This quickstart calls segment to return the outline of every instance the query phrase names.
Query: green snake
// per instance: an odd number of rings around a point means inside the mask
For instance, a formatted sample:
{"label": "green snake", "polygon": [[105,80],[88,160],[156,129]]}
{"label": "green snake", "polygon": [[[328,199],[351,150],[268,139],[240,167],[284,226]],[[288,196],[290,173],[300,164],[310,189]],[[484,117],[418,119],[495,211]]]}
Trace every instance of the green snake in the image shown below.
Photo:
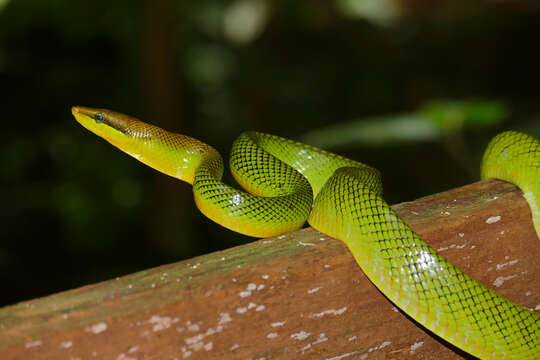
{"label": "green snake", "polygon": [[[247,192],[230,187],[221,181],[224,167],[220,154],[211,146],[188,136],[172,133],[129,116],[103,109],[73,107],[72,112],[77,121],[91,131],[140,161],[161,172],[192,184],[196,206],[210,219],[234,231],[256,237],[269,237],[298,229],[307,221],[314,228],[345,243],[361,268],[374,285],[390,300],[420,324],[459,348],[482,359],[540,359],[540,315],[508,300],[477,282],[445,260],[403,222],[382,198],[382,186],[378,170],[363,164],[317,148],[276,136],[257,132],[245,132],[234,142],[230,158],[230,168],[235,179]],[[498,135],[489,143],[482,161],[481,178],[497,178],[514,183],[521,188],[530,206],[536,232],[540,238],[540,142],[531,136],[510,130]]]}

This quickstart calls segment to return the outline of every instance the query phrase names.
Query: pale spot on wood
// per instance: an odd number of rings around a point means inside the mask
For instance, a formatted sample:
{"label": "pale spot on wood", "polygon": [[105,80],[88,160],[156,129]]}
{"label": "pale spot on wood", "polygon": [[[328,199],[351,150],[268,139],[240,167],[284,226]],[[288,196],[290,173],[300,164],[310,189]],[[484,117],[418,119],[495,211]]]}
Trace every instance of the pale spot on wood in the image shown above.
{"label": "pale spot on wood", "polygon": [[232,351],[240,347],[239,346],[238,344],[237,344],[235,344],[231,346],[229,350]]}
{"label": "pale spot on wood", "polygon": [[497,222],[501,220],[501,216],[491,216],[493,217],[489,217],[485,222],[488,224],[492,224]]}
{"label": "pale spot on wood", "polygon": [[228,322],[232,321],[232,319],[230,315],[231,314],[227,312],[225,313],[220,313],[220,317],[217,324],[222,325]]}
{"label": "pale spot on wood", "polygon": [[249,291],[255,290],[257,287],[257,285],[253,283],[250,283],[248,284],[246,289]]}
{"label": "pale spot on wood", "polygon": [[270,339],[276,338],[278,335],[278,333],[274,332],[267,334],[267,336],[266,337]]}
{"label": "pale spot on wood", "polygon": [[118,355],[115,360],[137,360],[136,358],[125,355],[127,354],[122,353]]}
{"label": "pale spot on wood", "polygon": [[500,270],[506,266],[510,266],[515,264],[519,262],[518,258],[513,260],[509,261],[505,263],[499,264],[496,265],[496,269],[499,270]]}
{"label": "pale spot on wood", "polygon": [[511,279],[517,277],[517,275],[511,275],[504,277],[505,276],[497,277],[493,283],[494,286],[499,287],[506,281]]}
{"label": "pale spot on wood", "polygon": [[107,330],[108,325],[104,322],[99,322],[101,323],[98,323],[86,328],[85,331],[90,332],[91,332],[94,334],[98,334]]}
{"label": "pale spot on wood", "polygon": [[147,322],[147,323],[152,324],[154,324],[152,329],[154,332],[163,330],[168,328],[173,324],[178,322],[180,320],[177,318],[173,318],[166,316],[153,315]]}
{"label": "pale spot on wood", "polygon": [[25,343],[25,348],[30,348],[40,346],[43,344],[42,340],[36,340],[31,342]]}
{"label": "pale spot on wood", "polygon": [[320,290],[321,288],[322,290],[322,286],[318,286],[320,287],[316,287],[311,289],[307,291],[308,294],[312,294]]}
{"label": "pale spot on wood", "polygon": [[321,317],[327,315],[340,315],[344,313],[347,309],[346,305],[345,307],[338,309],[331,309],[323,311],[319,313],[314,313],[309,315],[308,317],[311,318],[316,318]]}
{"label": "pale spot on wood", "polygon": [[70,348],[72,345],[73,344],[72,341],[65,341],[61,343],[60,342],[60,347],[66,349]]}
{"label": "pale spot on wood", "polygon": [[424,342],[416,342],[410,346],[410,354],[414,354],[415,351],[422,346],[423,346]]}
{"label": "pale spot on wood", "polygon": [[279,327],[283,326],[286,322],[287,321],[284,321],[280,322],[275,322],[270,325],[273,327]]}
{"label": "pale spot on wood", "polygon": [[309,337],[311,334],[307,332],[303,331],[300,332],[291,334],[290,337],[296,340],[303,340]]}
{"label": "pale spot on wood", "polygon": [[368,349],[368,352],[371,352],[379,350],[390,345],[392,343],[389,341],[384,341],[379,345]]}
{"label": "pale spot on wood", "polygon": [[[352,356],[356,355],[359,353],[356,351],[352,351],[354,352],[351,352],[339,355],[334,357],[324,359],[327,360],[339,360]],[[368,357],[367,356],[366,354],[365,357],[362,357],[361,355],[360,359],[364,359]]]}
{"label": "pale spot on wood", "polygon": [[247,297],[251,295],[251,291],[243,291],[239,293],[239,296],[243,298]]}

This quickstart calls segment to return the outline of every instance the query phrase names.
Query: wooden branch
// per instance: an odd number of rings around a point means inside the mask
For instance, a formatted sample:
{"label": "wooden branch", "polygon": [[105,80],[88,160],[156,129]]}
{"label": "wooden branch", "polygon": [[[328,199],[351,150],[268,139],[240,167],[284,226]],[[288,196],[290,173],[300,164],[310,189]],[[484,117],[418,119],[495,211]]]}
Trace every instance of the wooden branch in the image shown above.
{"label": "wooden branch", "polygon": [[[0,309],[0,359],[112,359],[123,360],[146,359],[308,359],[381,359],[392,358],[455,359],[464,355],[417,325],[401,313],[367,280],[343,244],[311,229],[306,229],[275,238],[261,240],[245,245],[50,296],[21,303]],[[533,229],[529,209],[520,192],[513,185],[493,180],[481,182],[395,206],[400,215],[426,240],[453,263],[490,288],[531,310],[540,310],[539,241]]]}

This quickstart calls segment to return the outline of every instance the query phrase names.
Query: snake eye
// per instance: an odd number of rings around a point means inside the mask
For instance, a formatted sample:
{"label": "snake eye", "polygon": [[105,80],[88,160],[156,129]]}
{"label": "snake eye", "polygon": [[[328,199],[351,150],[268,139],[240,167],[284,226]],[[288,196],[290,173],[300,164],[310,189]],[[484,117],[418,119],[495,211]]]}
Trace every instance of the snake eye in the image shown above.
{"label": "snake eye", "polygon": [[102,112],[98,112],[94,114],[94,117],[93,117],[96,123],[103,123],[105,120],[105,116]]}

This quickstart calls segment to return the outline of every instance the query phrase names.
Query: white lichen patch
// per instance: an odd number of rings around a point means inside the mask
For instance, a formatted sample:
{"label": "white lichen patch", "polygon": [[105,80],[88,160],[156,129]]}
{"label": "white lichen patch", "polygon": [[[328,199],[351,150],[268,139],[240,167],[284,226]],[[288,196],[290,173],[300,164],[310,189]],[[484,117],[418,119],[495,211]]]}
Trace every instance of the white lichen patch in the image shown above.
{"label": "white lichen patch", "polygon": [[268,274],[264,274],[260,277],[263,279],[267,280],[269,277],[269,275]]}
{"label": "white lichen patch", "polygon": [[499,270],[503,269],[504,267],[513,265],[519,262],[518,258],[513,260],[509,261],[505,263],[499,264],[496,265],[496,269]]}
{"label": "white lichen patch", "polygon": [[368,352],[371,352],[379,350],[384,348],[390,345],[392,343],[389,341],[384,341],[379,345],[368,349]]}
{"label": "white lichen patch", "polygon": [[138,345],[134,345],[136,346],[133,346],[128,349],[128,353],[131,354],[137,352],[140,348],[140,346]]}
{"label": "white lichen patch", "polygon": [[463,238],[465,234],[460,232],[459,234],[458,232],[458,236],[461,238]]}
{"label": "white lichen patch", "polygon": [[346,305],[345,307],[338,309],[331,309],[325,310],[321,312],[317,313],[313,313],[308,316],[310,318],[317,318],[328,315],[340,315],[344,313],[347,309]]}
{"label": "white lichen patch", "polygon": [[42,340],[36,340],[31,342],[25,343],[25,348],[31,348],[35,347],[40,346],[43,344]]}
{"label": "white lichen patch", "polygon": [[316,246],[315,244],[311,243],[305,243],[301,241],[300,241],[296,244],[299,246]]}
{"label": "white lichen patch", "polygon": [[247,297],[251,295],[251,291],[243,291],[239,293],[239,295],[242,299],[243,298]]}
{"label": "white lichen patch", "polygon": [[167,329],[171,327],[171,325],[177,323],[179,320],[179,318],[172,318],[168,316],[166,316],[153,315],[150,319],[146,321],[146,323],[151,324],[153,324],[152,330],[155,332]]}
{"label": "white lichen patch", "polygon": [[307,332],[303,331],[299,331],[301,332],[291,334],[290,337],[296,340],[304,340],[310,336],[311,334]]}
{"label": "white lichen patch", "polygon": [[100,323],[95,324],[85,328],[85,331],[90,332],[94,334],[98,334],[107,330],[108,325],[104,322],[100,322]]}
{"label": "white lichen patch", "polygon": [[237,344],[235,344],[231,346],[229,350],[232,351],[240,347],[239,346],[238,344]]}
{"label": "white lichen patch", "polygon": [[65,341],[60,343],[60,348],[68,349],[68,348],[72,347],[73,344],[72,341]]}
{"label": "white lichen patch", "polygon": [[506,281],[511,279],[517,277],[517,275],[511,275],[504,277],[506,276],[497,277],[493,283],[494,286],[499,287]]}
{"label": "white lichen patch", "polygon": [[247,286],[246,290],[251,291],[255,290],[257,287],[257,285],[253,283],[249,283]]}
{"label": "white lichen patch", "polygon": [[422,346],[423,346],[424,342],[422,341],[420,342],[416,342],[410,346],[410,351],[409,349],[410,354],[414,354],[415,351]]}
{"label": "white lichen patch", "polygon": [[121,353],[114,359],[117,360],[137,360],[137,358],[133,357],[131,357],[125,354],[125,353]]}
{"label": "white lichen patch", "polygon": [[281,322],[277,322],[271,323],[271,326],[274,327],[279,327],[283,326],[286,322],[287,321],[283,321]]}
{"label": "white lichen patch", "polygon": [[306,345],[302,348],[299,350],[303,353],[310,348],[315,345],[322,342],[328,341],[328,339],[324,333],[321,333],[318,338],[314,341]]}
{"label": "white lichen patch", "polygon": [[348,340],[348,341],[352,341],[357,339],[357,336],[351,336],[353,337],[349,337]]}
{"label": "white lichen patch", "polygon": [[[348,357],[357,355],[358,353],[357,351],[353,351],[353,352],[346,353],[333,357],[329,358],[325,358],[325,360],[340,360]],[[367,358],[367,354],[363,354],[363,355],[358,358],[362,360],[363,360]]]}
{"label": "white lichen patch", "polygon": [[308,294],[312,294],[318,291],[324,287],[320,286],[318,287],[316,287],[308,290],[307,292]]}
{"label": "white lichen patch", "polygon": [[269,339],[272,339],[277,337],[278,335],[278,333],[274,332],[268,334],[265,336]]}
{"label": "white lichen patch", "polygon": [[[258,287],[255,283],[249,283],[244,291],[241,291],[239,294],[240,297],[244,298],[250,296],[254,290],[260,290],[264,289],[265,286],[263,285],[262,284]],[[260,286],[262,285],[262,287]]]}
{"label": "white lichen patch", "polygon": [[223,325],[227,323],[232,321],[232,319],[230,315],[230,313],[226,312],[224,313],[220,313],[219,317],[218,322],[219,325]]}
{"label": "white lichen patch", "polygon": [[255,309],[256,312],[259,312],[264,310],[265,309],[265,305],[258,305]]}
{"label": "white lichen patch", "polygon": [[497,222],[501,220],[501,216],[493,216],[486,219],[485,223],[486,222],[488,224],[492,224]]}

